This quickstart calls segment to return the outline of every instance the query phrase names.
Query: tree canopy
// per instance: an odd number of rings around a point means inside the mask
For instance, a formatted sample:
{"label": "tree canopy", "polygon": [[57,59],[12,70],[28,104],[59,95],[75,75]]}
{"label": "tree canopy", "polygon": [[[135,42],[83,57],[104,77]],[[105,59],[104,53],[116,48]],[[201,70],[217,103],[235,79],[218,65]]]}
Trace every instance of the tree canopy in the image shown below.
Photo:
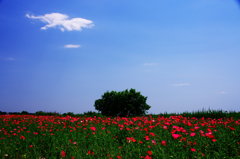
{"label": "tree canopy", "polygon": [[130,116],[145,115],[146,111],[150,109],[150,106],[146,103],[147,97],[145,97],[139,92],[138,92],[134,89],[129,89],[131,90],[125,89],[127,90],[119,92],[113,91],[110,92],[108,91],[103,94],[101,99],[96,100],[94,106],[96,110],[100,111],[103,115],[110,116]]}

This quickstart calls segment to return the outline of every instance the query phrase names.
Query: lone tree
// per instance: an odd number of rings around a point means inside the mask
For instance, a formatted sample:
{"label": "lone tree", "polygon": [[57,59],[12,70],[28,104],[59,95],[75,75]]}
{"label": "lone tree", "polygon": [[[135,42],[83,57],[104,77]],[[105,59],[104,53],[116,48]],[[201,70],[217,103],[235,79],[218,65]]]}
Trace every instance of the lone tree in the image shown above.
{"label": "lone tree", "polygon": [[95,109],[101,112],[103,114],[101,115],[112,116],[128,116],[145,115],[146,111],[151,108],[150,107],[148,104],[146,104],[147,97],[142,96],[140,92],[136,92],[136,90],[134,89],[127,90],[129,89],[126,90],[121,92],[118,92],[114,91],[108,92],[108,91],[103,94],[101,99],[96,100],[94,105]]}

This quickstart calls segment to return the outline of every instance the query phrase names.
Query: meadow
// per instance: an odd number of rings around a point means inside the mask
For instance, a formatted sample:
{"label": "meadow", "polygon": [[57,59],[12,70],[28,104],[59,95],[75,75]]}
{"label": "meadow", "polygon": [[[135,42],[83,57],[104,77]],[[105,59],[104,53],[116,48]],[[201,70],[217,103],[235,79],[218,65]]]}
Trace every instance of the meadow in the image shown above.
{"label": "meadow", "polygon": [[72,159],[139,159],[167,159],[171,158],[178,159],[182,159],[207,158],[211,159],[220,158],[240,158],[240,119],[238,116],[232,117],[228,113],[216,114],[213,111],[212,118],[207,117],[207,114],[186,114],[178,115],[174,114],[150,115],[138,117],[128,117],[80,116],[67,116],[29,115],[20,115],[12,114],[0,115],[0,158],[19,159],[57,159],[61,158]]}

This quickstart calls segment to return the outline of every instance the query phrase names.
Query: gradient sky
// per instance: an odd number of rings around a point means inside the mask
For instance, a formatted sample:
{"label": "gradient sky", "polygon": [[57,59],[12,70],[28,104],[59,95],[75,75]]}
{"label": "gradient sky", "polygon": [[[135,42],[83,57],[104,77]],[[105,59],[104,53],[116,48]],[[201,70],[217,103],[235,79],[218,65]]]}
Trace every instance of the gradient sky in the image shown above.
{"label": "gradient sky", "polygon": [[240,111],[240,8],[237,0],[149,0],[73,0],[69,1],[63,0],[0,0],[0,111],[14,112],[25,110],[31,112],[40,111],[55,111],[61,113],[67,112],[82,113],[88,111],[94,111],[94,103],[104,92],[113,90],[118,91],[133,88],[148,97],[147,103],[153,107],[147,112],[152,113],[195,111],[205,109],[220,109],[228,111]]}

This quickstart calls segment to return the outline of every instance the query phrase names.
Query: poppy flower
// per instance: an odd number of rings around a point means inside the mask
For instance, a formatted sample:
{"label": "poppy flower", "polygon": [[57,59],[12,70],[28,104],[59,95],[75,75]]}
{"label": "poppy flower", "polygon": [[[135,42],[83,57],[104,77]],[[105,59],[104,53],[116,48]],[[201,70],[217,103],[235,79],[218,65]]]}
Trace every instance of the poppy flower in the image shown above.
{"label": "poppy flower", "polygon": [[152,157],[148,155],[147,156],[146,155],[144,159],[152,159]]}
{"label": "poppy flower", "polygon": [[20,135],[20,139],[25,140],[26,138],[27,137],[21,136]]}
{"label": "poppy flower", "polygon": [[196,152],[196,149],[194,148],[189,149],[193,152]]}
{"label": "poppy flower", "polygon": [[196,133],[190,133],[191,138],[192,137],[196,135]]}
{"label": "poppy flower", "polygon": [[161,140],[161,144],[164,146],[166,146],[166,141],[164,139],[162,142]]}
{"label": "poppy flower", "polygon": [[172,136],[175,140],[176,139],[180,137],[182,136],[179,134],[172,134]]}
{"label": "poppy flower", "polygon": [[148,155],[152,155],[152,151],[147,151]]}
{"label": "poppy flower", "polygon": [[146,139],[144,140],[150,140],[150,137],[148,136],[143,137]]}
{"label": "poppy flower", "polygon": [[93,131],[96,131],[96,127],[91,127],[89,128]]}
{"label": "poppy flower", "polygon": [[63,149],[61,152],[61,157],[66,157],[66,153]]}

